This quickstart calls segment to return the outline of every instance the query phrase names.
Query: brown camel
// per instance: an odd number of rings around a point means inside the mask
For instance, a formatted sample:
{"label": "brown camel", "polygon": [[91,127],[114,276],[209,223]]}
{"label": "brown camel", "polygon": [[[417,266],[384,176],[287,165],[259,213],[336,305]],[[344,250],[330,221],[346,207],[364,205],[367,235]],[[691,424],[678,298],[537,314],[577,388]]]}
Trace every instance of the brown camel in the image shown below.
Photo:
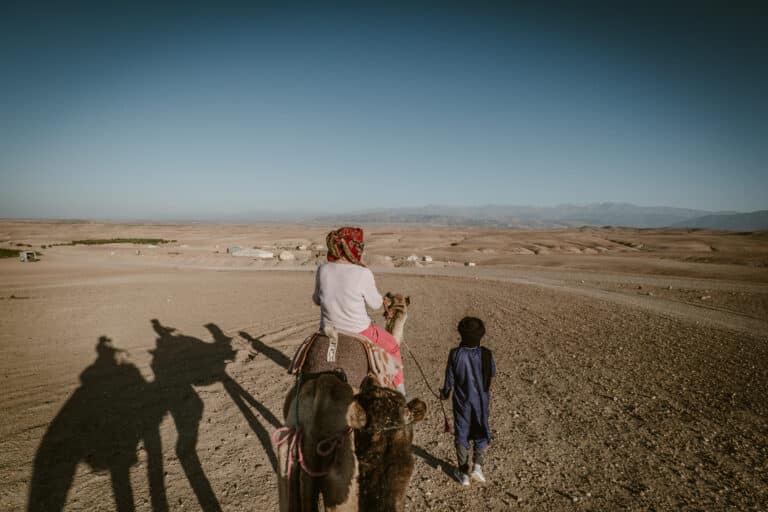
{"label": "brown camel", "polygon": [[359,467],[359,509],[368,512],[402,512],[404,508],[405,496],[414,465],[412,446],[413,432],[411,424],[422,420],[426,412],[426,403],[416,398],[406,404],[405,399],[400,392],[387,388],[376,386],[370,377],[363,382],[360,392],[352,403],[348,417],[356,419],[355,450]]}
{"label": "brown camel", "polygon": [[[426,404],[417,398],[407,404],[399,392],[377,386],[372,378],[364,379],[358,395],[341,373],[301,374],[287,396],[284,407],[285,427],[276,432],[274,440],[278,446],[280,506],[282,511],[317,511],[320,500],[326,510],[340,512],[367,510],[395,512],[403,510],[405,495],[413,468],[411,448],[412,424],[425,416]],[[401,342],[410,299],[388,294],[390,305],[386,310],[387,328]]]}
{"label": "brown camel", "polygon": [[[321,498],[326,511],[349,512],[360,510],[382,512],[402,512],[407,488],[413,470],[412,439],[412,424],[423,419],[427,408],[423,401],[415,398],[406,404],[404,397],[397,391],[377,386],[371,376],[364,380],[359,394],[353,396],[351,386],[332,372],[308,377],[301,385],[298,397],[299,428],[286,431],[278,450],[280,465],[280,498],[281,510],[316,512]],[[296,386],[294,386],[284,408],[287,425],[296,425]],[[291,449],[301,451],[291,456]],[[294,438],[297,444],[295,448],[291,443]]]}

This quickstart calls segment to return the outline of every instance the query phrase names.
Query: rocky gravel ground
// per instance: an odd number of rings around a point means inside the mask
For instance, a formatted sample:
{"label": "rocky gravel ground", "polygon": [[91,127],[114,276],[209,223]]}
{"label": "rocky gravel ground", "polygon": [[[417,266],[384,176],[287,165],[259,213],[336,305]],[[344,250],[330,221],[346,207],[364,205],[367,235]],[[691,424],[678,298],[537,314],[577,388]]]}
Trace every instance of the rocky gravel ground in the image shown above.
{"label": "rocky gravel ground", "polygon": [[[462,488],[448,475],[454,466],[453,438],[444,432],[438,403],[417,371],[412,355],[404,354],[408,395],[424,398],[429,408],[426,420],[416,427],[414,445],[416,465],[407,497],[407,510],[767,510],[768,504],[768,340],[766,294],[761,285],[714,282],[711,289],[676,281],[672,289],[642,281],[643,276],[620,277],[591,270],[570,280],[479,268],[457,270],[451,275],[433,275],[423,270],[377,272],[379,288],[409,294],[413,300],[405,333],[408,347],[424,368],[432,388],[440,386],[448,350],[459,342],[454,326],[465,315],[481,316],[489,329],[484,343],[494,351],[499,372],[492,388],[493,441],[488,450],[485,471],[489,483]],[[282,400],[292,381],[284,370],[298,343],[315,328],[318,312],[309,299],[314,281],[312,272],[296,271],[117,266],[63,262],[20,272],[11,262],[0,262],[0,372],[5,390],[0,405],[0,510],[22,510],[27,505],[35,460],[54,467],[70,456],[64,451],[41,451],[42,442],[71,411],[75,391],[86,387],[80,375],[95,363],[98,336],[109,336],[120,352],[120,361],[137,369],[142,381],[127,410],[142,416],[159,410],[157,424],[162,444],[163,483],[172,510],[200,510],[194,489],[206,480],[224,511],[275,510],[277,497],[269,435],[280,424]],[[115,510],[111,477],[81,460],[67,489],[66,510]],[[129,471],[136,510],[151,510],[147,471],[148,450],[141,439]],[[225,367],[228,378],[203,382],[190,374],[190,367],[205,370],[211,351],[197,349],[220,340],[235,348]],[[170,337],[190,349],[171,369],[159,367],[152,353],[160,336],[151,319],[174,331]],[[181,464],[175,448],[180,433],[196,430],[200,471],[191,473]],[[118,393],[115,374],[102,374],[98,394]],[[169,395],[184,406],[178,425],[167,407]],[[77,416],[80,426],[100,417],[98,409]],[[665,309],[676,300],[687,303],[670,315]],[[739,329],[739,316],[750,315],[750,323]],[[199,420],[193,413],[197,400],[203,405]],[[701,321],[716,312],[718,323]],[[708,289],[712,299],[699,299]]]}

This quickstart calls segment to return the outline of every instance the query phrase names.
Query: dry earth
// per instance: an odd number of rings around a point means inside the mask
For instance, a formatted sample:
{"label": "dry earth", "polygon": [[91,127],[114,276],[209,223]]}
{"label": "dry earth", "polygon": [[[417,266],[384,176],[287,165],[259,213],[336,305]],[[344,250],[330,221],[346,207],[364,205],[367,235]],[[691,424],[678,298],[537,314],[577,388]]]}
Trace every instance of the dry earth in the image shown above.
{"label": "dry earth", "polygon": [[[440,412],[409,355],[404,356],[409,395],[423,397],[431,410],[415,432],[416,468],[408,491],[407,510],[768,510],[768,237],[765,233],[729,234],[699,231],[592,228],[541,232],[387,227],[369,228],[369,250],[380,289],[404,292],[413,298],[405,338],[435,387],[440,384],[448,350],[458,342],[454,327],[464,314],[481,315],[489,327],[485,343],[494,350],[500,372],[492,388],[492,425],[495,437],[487,456],[488,484],[462,489],[448,475],[454,460],[451,436],[443,434]],[[284,369],[295,348],[316,326],[318,312],[309,299],[317,254],[310,250],[328,228],[309,226],[136,225],[0,222],[0,247],[13,248],[25,243],[44,253],[40,262],[23,264],[14,259],[0,260],[0,373],[3,389],[0,411],[0,510],[23,510],[34,499],[66,491],[66,510],[115,510],[114,489],[126,489],[129,480],[137,510],[151,510],[147,468],[155,444],[134,434],[134,424],[150,425],[162,440],[161,480],[172,510],[199,510],[207,486],[224,511],[275,510],[277,501],[270,434],[279,423],[283,396],[292,381]],[[309,246],[291,263],[263,262],[227,255],[225,249],[232,246],[270,248]],[[130,245],[38,247],[80,238],[160,237],[177,241],[154,248]],[[108,336],[121,353],[96,355],[99,336]],[[404,261],[410,254],[433,256],[431,265]]]}

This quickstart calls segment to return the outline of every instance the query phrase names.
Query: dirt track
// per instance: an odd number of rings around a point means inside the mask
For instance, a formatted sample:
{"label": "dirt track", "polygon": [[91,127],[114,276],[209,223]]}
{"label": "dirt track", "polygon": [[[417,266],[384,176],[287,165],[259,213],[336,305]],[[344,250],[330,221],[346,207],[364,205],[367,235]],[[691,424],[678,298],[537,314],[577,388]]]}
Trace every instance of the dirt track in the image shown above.
{"label": "dirt track", "polygon": [[[405,292],[413,298],[405,339],[436,387],[441,381],[447,351],[458,341],[453,327],[462,316],[473,313],[487,320],[487,345],[494,350],[500,372],[492,390],[492,425],[495,437],[487,456],[488,485],[462,489],[447,474],[453,463],[452,437],[443,434],[439,409],[407,355],[405,360],[408,394],[424,398],[431,410],[415,434],[416,467],[408,494],[408,510],[765,510],[768,506],[768,331],[765,282],[696,277],[684,272],[672,277],[622,271],[491,266],[376,271],[380,289]],[[316,327],[317,311],[309,299],[313,283],[312,271],[226,269],[202,261],[195,265],[126,264],[105,258],[103,249],[56,248],[40,263],[27,266],[0,260],[0,368],[5,387],[0,409],[0,509],[19,510],[27,505],[35,457],[51,478],[38,489],[41,493],[67,476],[55,469],[77,457],[93,459],[108,449],[95,426],[115,429],[136,419],[156,421],[162,442],[163,483],[172,510],[199,510],[195,492],[207,482],[223,510],[273,510],[277,500],[268,436],[279,422],[283,396],[292,381],[283,370],[298,343]],[[80,462],[68,490],[66,510],[115,510],[111,476]],[[127,461],[137,510],[151,510],[145,442],[136,443],[136,461]],[[125,387],[114,369],[97,362],[95,347],[103,334],[127,352],[115,356],[141,372]],[[215,367],[216,356],[232,355],[208,349],[229,336],[237,352],[225,370],[231,378],[198,385],[200,375]],[[185,471],[174,449],[180,431],[187,439],[196,431],[201,471]],[[158,337],[173,344],[179,365],[151,364]],[[64,449],[75,424],[90,455]],[[152,318],[177,332],[159,335]],[[198,396],[203,409],[199,419],[194,412]],[[45,436],[58,442],[43,450]],[[107,455],[107,465],[120,465]]]}

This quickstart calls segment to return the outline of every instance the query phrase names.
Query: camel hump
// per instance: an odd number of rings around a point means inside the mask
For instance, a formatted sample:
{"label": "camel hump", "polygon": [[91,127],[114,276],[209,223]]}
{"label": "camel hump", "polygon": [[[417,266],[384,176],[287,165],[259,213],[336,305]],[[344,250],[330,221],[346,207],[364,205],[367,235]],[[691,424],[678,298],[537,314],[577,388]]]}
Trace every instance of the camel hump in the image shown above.
{"label": "camel hump", "polygon": [[299,348],[289,368],[289,373],[315,374],[329,372],[339,372],[344,374],[348,383],[357,388],[370,371],[368,353],[366,347],[371,344],[364,336],[327,328],[322,332],[317,332],[305,340]]}

